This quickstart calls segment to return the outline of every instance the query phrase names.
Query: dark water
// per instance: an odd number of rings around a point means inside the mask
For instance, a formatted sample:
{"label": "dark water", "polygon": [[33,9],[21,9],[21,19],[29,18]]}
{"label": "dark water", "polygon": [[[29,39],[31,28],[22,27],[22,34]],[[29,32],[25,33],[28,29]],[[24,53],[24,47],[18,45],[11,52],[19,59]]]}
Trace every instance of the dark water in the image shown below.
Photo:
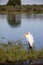
{"label": "dark water", "polygon": [[[36,48],[37,49],[41,49],[43,46],[43,14],[17,14],[15,15],[0,15],[0,42],[6,42],[10,40],[11,41],[15,40],[13,41],[15,41],[21,38],[23,34],[27,32],[28,31],[30,31],[34,37],[34,44]],[[23,39],[21,40],[24,41],[25,44],[25,40]],[[4,37],[4,39],[1,38]],[[26,42],[27,44],[27,41]]]}

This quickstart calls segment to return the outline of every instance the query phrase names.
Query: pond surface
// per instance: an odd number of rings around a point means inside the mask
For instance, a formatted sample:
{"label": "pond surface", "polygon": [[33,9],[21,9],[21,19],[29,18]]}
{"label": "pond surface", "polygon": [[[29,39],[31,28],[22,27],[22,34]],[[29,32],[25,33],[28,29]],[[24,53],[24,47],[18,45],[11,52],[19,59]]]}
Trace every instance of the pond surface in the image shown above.
{"label": "pond surface", "polygon": [[[29,31],[30,33],[31,31],[32,36],[33,34],[34,40],[34,44],[36,48],[37,49],[41,49],[43,46],[43,14],[19,14],[13,15],[9,14],[11,15],[0,15],[0,42],[6,42],[10,40],[11,41],[15,41],[19,39],[23,36],[23,34]],[[24,41],[24,43],[28,43],[26,42]],[[4,38],[4,39],[1,38],[5,37]],[[24,40],[23,38],[22,40]]]}

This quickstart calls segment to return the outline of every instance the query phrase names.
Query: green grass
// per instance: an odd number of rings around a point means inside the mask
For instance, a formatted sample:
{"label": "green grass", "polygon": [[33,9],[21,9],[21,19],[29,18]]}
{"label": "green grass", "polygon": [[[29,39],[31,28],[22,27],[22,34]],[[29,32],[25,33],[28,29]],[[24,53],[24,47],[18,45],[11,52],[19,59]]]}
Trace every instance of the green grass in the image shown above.
{"label": "green grass", "polygon": [[24,45],[21,41],[11,42],[10,41],[6,44],[4,43],[0,43],[0,62],[3,63],[7,60],[10,61],[18,61],[23,60],[21,61],[26,60],[32,60],[30,59],[36,60],[43,59],[43,49],[42,49],[38,51],[34,49],[32,49],[32,53],[30,55],[30,51],[27,46]]}

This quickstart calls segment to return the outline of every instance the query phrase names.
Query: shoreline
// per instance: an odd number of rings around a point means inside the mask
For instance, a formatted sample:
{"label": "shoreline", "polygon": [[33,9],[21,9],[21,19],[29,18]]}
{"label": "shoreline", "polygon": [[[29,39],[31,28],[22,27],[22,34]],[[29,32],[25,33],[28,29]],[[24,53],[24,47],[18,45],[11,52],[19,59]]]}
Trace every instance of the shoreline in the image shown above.
{"label": "shoreline", "polygon": [[33,12],[34,13],[28,12],[0,12],[0,16],[2,14],[43,14],[43,13],[39,13]]}
{"label": "shoreline", "polygon": [[25,14],[23,13],[28,14],[43,14],[43,5],[38,5],[32,4],[34,5],[20,5],[12,6],[8,5],[10,6],[6,5],[0,5],[0,14]]}
{"label": "shoreline", "polygon": [[43,65],[43,60],[42,62],[38,61],[34,62],[36,61],[32,62],[31,60],[29,61],[25,61],[21,60],[23,61],[7,61],[3,63],[0,63],[0,65]]}

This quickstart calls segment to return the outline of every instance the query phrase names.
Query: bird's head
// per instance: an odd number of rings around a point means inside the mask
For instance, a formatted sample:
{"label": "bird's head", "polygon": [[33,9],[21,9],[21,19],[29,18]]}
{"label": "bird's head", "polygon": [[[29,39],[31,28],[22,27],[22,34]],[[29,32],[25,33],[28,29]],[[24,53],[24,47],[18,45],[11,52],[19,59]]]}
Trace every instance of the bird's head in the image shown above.
{"label": "bird's head", "polygon": [[27,32],[22,36],[25,37],[29,36],[30,32]]}

